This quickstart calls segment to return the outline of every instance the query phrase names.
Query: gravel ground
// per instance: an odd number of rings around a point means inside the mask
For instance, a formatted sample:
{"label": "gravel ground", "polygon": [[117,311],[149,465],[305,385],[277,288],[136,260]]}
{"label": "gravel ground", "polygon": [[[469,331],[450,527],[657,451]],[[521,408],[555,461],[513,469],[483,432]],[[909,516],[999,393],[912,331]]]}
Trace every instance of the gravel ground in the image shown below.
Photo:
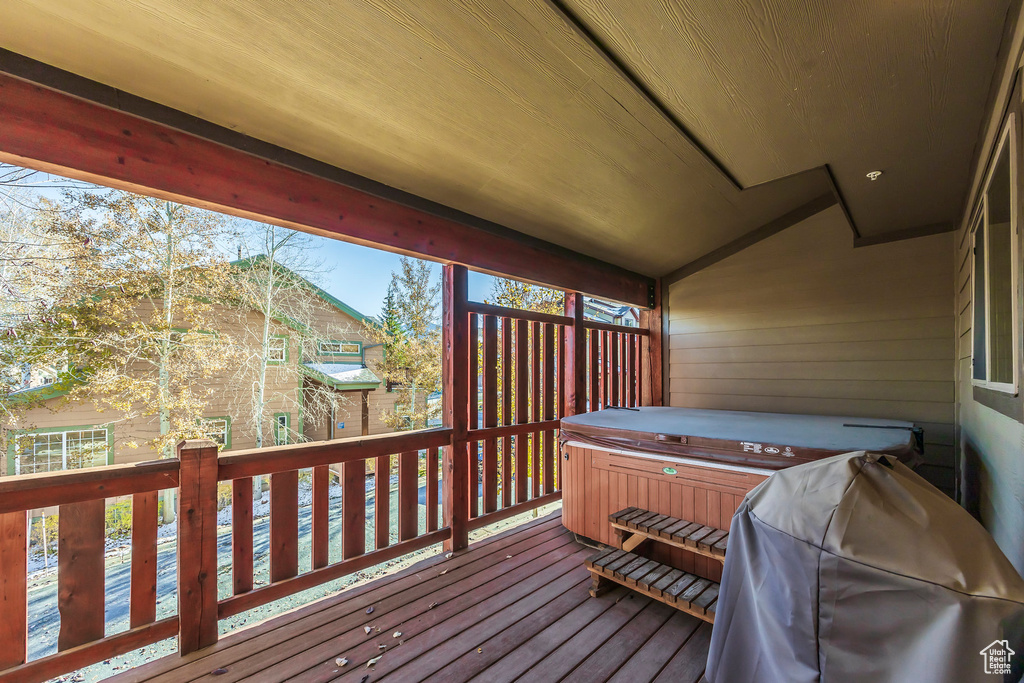
{"label": "gravel ground", "polygon": [[[219,622],[219,632],[223,635],[345,589],[397,571],[442,551],[438,544],[260,607]],[[59,628],[56,570],[34,572],[29,578],[29,660],[55,653]],[[130,580],[130,548],[113,546],[106,559],[106,634],[111,635],[127,630]],[[57,681],[98,681],[143,663],[176,652],[176,639],[169,639],[52,680]],[[176,538],[165,531],[158,545],[157,572],[157,619],[176,613]],[[254,584],[266,585],[269,577],[269,519],[266,515],[266,494],[263,503],[254,506]],[[231,590],[230,506],[219,513],[218,550],[218,589],[221,598],[229,597]],[[299,551],[299,571],[309,571],[311,560],[311,524],[310,493],[308,488],[300,488]],[[341,531],[340,487],[332,486],[331,493],[330,562],[340,561]],[[536,515],[528,512],[471,533],[471,540],[477,540],[525,522]],[[368,486],[366,519],[368,544],[373,544],[373,489]],[[390,495],[391,541],[397,543],[397,494]],[[420,532],[424,531],[425,507],[425,488],[421,479],[419,492],[420,504]],[[542,515],[560,507],[560,502],[539,509],[538,514]],[[50,556],[50,567],[56,567],[56,557]]]}

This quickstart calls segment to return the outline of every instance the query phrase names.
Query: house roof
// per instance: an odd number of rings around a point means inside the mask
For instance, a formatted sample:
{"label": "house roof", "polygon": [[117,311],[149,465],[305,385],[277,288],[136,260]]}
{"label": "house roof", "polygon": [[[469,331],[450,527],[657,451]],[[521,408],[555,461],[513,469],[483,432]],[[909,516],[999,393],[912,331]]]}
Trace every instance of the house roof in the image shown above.
{"label": "house roof", "polygon": [[330,386],[340,389],[373,389],[381,385],[381,380],[370,370],[359,364],[329,363],[303,362],[302,369],[307,375]]}
{"label": "house roof", "polygon": [[[290,277],[300,282],[318,296],[339,310],[360,322],[364,323],[373,321],[372,317],[363,314],[295,272],[278,263],[274,267],[281,270]],[[233,261],[229,264],[244,269],[267,258],[264,254]]]}
{"label": "house roof", "polygon": [[[949,228],[959,220],[971,182],[971,167],[1008,19],[1009,0],[925,0],[913,3],[840,3],[827,0],[747,2],[637,3],[628,0],[425,3],[404,3],[400,10],[374,3],[259,3],[257,10],[246,0],[199,3],[152,0],[143,7],[127,0],[54,0],[0,5],[0,46],[343,170],[648,275],[664,275],[829,194],[842,204],[827,210],[829,221],[853,224],[866,239]],[[885,172],[877,182],[864,177],[873,169]]]}

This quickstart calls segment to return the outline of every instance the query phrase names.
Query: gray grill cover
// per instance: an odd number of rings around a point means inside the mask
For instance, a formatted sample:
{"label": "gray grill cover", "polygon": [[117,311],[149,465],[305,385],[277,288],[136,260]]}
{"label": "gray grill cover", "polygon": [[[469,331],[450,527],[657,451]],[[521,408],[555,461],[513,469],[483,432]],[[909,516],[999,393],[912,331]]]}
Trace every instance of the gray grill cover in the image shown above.
{"label": "gray grill cover", "polygon": [[[958,683],[1020,680],[1024,662],[1024,582],[984,529],[970,515],[896,459],[858,451],[779,471],[749,493],[733,518],[706,672],[708,683],[782,683],[868,681],[873,683],[918,681]],[[1012,674],[1005,676],[985,674],[982,649],[1003,639],[1015,653]]]}

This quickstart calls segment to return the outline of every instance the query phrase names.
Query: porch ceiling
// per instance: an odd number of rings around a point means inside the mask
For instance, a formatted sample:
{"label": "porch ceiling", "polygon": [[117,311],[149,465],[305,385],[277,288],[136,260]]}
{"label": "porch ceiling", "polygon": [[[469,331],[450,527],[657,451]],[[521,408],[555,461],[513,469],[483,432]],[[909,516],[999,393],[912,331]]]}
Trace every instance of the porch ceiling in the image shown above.
{"label": "porch ceiling", "polygon": [[[643,3],[620,0],[405,2],[311,2],[227,0],[203,4],[187,0],[28,0],[0,5],[0,46],[412,193],[648,275],[663,275],[830,191],[827,163],[858,230],[866,237],[957,220],[968,188],[970,161],[980,129],[1009,0],[928,0],[916,3],[761,0]],[[877,183],[863,177],[875,168],[886,172]],[[631,73],[662,109],[630,81]]]}

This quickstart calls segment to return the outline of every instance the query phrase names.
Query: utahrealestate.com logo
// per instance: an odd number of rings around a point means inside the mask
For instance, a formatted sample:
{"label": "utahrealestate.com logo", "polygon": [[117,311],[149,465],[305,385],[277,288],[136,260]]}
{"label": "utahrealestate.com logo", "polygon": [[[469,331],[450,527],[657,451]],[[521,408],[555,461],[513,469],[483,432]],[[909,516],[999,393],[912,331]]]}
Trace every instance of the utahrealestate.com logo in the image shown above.
{"label": "utahrealestate.com logo", "polygon": [[984,673],[1002,675],[1011,673],[1011,658],[1015,653],[1009,646],[1007,640],[996,640],[980,651],[984,659]]}

